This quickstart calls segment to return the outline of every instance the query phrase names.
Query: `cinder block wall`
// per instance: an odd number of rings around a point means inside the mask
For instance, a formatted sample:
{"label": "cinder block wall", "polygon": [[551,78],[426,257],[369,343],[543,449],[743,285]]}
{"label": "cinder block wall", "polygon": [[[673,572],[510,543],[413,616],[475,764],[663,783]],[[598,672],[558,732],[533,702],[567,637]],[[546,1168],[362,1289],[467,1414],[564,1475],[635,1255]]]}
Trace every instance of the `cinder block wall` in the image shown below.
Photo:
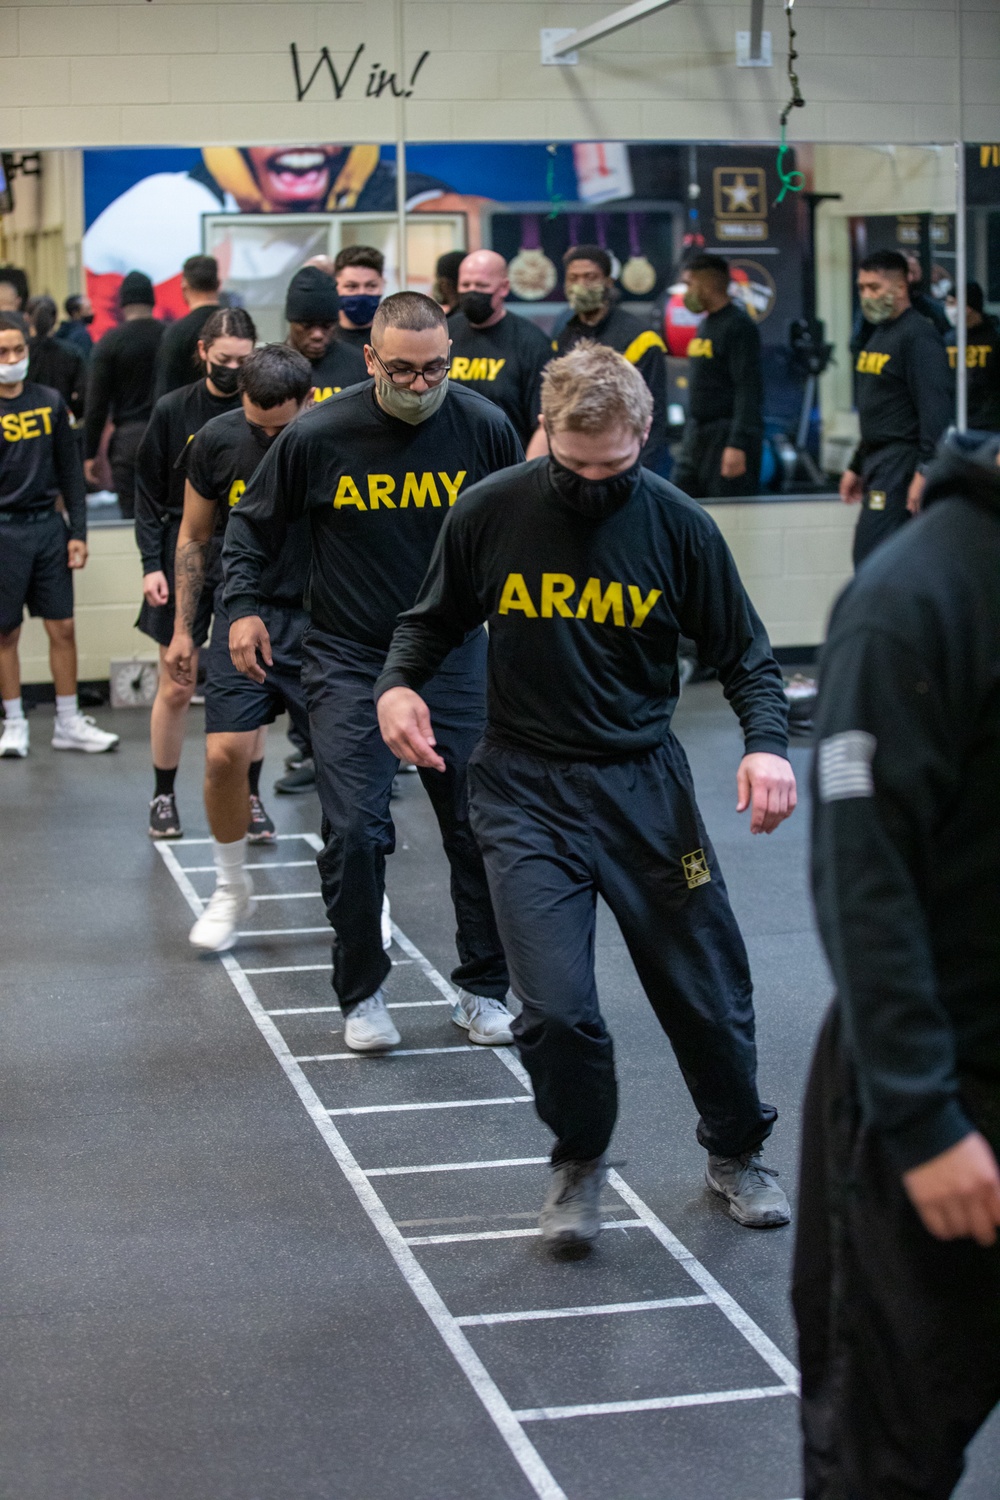
{"label": "cinder block wall", "polygon": [[[298,0],[160,0],[99,4],[8,1],[0,10],[0,141],[6,147],[392,140],[397,128],[392,96],[367,97],[370,64],[395,68],[396,6],[389,0],[302,3]],[[771,69],[735,68],[735,31],[749,28],[749,3],[686,0],[584,50],[578,67],[542,67],[539,58],[539,28],[585,26],[616,9],[614,0],[402,0],[406,71],[426,49],[430,54],[405,109],[407,134],[414,140],[646,139],[775,140],[778,111],[786,98],[784,10],[773,0],[764,9],[777,60]],[[959,0],[959,9],[936,0],[812,0],[796,8],[802,84],[809,107],[792,115],[795,140],[908,142],[1000,139],[1000,93],[996,85],[1000,22],[998,0]],[[360,43],[366,50],[339,101],[325,73],[304,100],[297,103],[288,48],[295,41],[307,72],[325,45],[342,71]],[[964,116],[958,119],[960,49]]]}

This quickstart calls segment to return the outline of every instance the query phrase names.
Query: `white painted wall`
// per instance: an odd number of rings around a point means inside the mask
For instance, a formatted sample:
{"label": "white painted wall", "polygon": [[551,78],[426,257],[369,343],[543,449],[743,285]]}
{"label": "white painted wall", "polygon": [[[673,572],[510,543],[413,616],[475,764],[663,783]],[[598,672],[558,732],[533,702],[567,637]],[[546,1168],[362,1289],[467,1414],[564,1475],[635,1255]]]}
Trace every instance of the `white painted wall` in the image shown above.
{"label": "white painted wall", "polygon": [[[396,135],[395,108],[389,99],[365,99],[366,63],[394,64],[394,0],[303,2],[299,0],[125,0],[114,4],[7,2],[0,9],[0,142],[8,148],[70,145],[256,143],[320,140],[389,141]],[[749,27],[749,1],[687,0],[585,50],[576,69],[540,66],[539,28],[588,24],[616,8],[615,0],[451,0],[401,0],[408,68],[426,48],[432,53],[406,106],[407,135],[414,140],[646,139],[763,140],[776,138],[776,115],[785,99],[783,10],[778,0],[766,0],[765,26],[773,35],[778,64],[770,69],[738,69],[734,62],[735,31]],[[1000,2],[991,0],[873,0],[801,0],[796,9],[802,85],[809,107],[794,113],[791,129],[798,140],[904,142],[1000,139]],[[342,66],[363,41],[363,62],[339,103],[326,79],[296,104],[288,47],[294,40],[308,62],[326,44]]]}

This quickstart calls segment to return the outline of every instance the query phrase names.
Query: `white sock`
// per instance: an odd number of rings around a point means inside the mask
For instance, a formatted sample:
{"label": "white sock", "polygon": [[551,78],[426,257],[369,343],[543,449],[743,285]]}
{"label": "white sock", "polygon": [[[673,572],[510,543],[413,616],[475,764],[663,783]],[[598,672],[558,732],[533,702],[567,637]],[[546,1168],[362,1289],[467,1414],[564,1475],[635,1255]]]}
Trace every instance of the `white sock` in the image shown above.
{"label": "white sock", "polygon": [[1,700],[5,718],[8,722],[25,718],[21,696],[8,700]]}
{"label": "white sock", "polygon": [[245,863],[248,840],[244,837],[236,841],[225,843],[212,839],[214,861],[217,875],[217,885],[222,886],[242,885],[246,883]]}
{"label": "white sock", "polygon": [[56,720],[66,722],[76,717],[79,711],[77,695],[74,693],[70,695],[56,695],[55,701],[56,707]]}

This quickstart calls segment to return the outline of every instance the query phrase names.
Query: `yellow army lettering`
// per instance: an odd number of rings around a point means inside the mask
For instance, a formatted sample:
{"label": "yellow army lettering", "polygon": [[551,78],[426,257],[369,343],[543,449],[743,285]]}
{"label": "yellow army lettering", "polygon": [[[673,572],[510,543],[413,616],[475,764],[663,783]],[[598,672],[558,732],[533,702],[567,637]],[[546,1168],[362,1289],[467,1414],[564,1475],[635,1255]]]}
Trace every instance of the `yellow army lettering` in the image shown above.
{"label": "yellow army lettering", "polygon": [[[51,406],[4,415],[0,421],[5,440],[11,442],[40,437],[43,433],[47,435],[52,433]],[[41,419],[41,427],[38,420]]]}
{"label": "yellow army lettering", "polygon": [[[966,362],[967,368],[985,368],[992,346],[966,345]],[[951,344],[948,348],[949,363],[953,370],[957,367],[957,347]]]}
{"label": "yellow army lettering", "polygon": [[[426,471],[419,475],[409,471],[404,477],[398,504],[399,510],[413,507],[422,509],[429,503],[432,508],[442,508],[442,496],[437,481],[439,480],[449,507],[455,505],[468,471],[459,471],[453,477],[442,471],[432,472]],[[396,480],[389,474],[368,474],[363,481],[368,499],[363,498],[360,486],[351,475],[341,475],[333,500],[333,509],[352,507],[360,511],[397,508],[397,501],[393,498],[396,488]]]}
{"label": "yellow army lettering", "polygon": [[228,496],[228,504],[230,508],[234,507],[245,492],[246,486],[246,482],[241,479],[235,479],[231,485]]}
{"label": "yellow army lettering", "polygon": [[494,382],[506,362],[505,358],[497,359],[483,357],[473,358],[457,356],[453,358],[449,378],[466,381],[481,381]]}
{"label": "yellow army lettering", "polygon": [[695,337],[690,342],[687,349],[687,353],[689,357],[713,358],[713,347],[712,340],[708,338]]}
{"label": "yellow army lettering", "polygon": [[312,393],[313,404],[319,404],[328,399],[334,394],[339,393],[342,387],[314,387]]}
{"label": "yellow army lettering", "polygon": [[625,627],[625,595],[627,591],[632,613],[630,628],[639,630],[663,593],[655,588],[644,596],[640,587],[613,581],[603,587],[599,579],[590,577],[582,589],[575,609],[568,603],[577,590],[577,583],[569,574],[542,573],[538,608],[533,600],[523,574],[510,572],[505,582],[498,607],[498,614],[505,615],[517,611],[532,619],[551,618],[556,614],[564,618],[583,620],[590,615],[595,623],[603,624],[610,614],[614,626]]}
{"label": "yellow army lettering", "polygon": [[876,375],[881,375],[891,356],[886,353],[862,350],[857,357],[856,372]]}

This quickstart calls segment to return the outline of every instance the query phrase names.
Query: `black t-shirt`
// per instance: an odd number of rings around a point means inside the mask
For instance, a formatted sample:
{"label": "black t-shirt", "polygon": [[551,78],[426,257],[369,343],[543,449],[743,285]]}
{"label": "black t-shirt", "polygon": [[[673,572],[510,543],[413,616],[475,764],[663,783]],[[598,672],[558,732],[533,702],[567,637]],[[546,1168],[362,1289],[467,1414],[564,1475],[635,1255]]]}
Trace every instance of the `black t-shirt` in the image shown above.
{"label": "black t-shirt", "polygon": [[97,454],[105,425],[109,417],[116,427],[128,422],[149,420],[153,404],[154,375],[157,354],[164,331],[164,324],[151,316],[128,321],[106,333],[95,346],[89,366],[85,418],[85,452],[89,459]]}
{"label": "black t-shirt", "polygon": [[697,639],[700,659],[715,667],[743,728],[747,750],[786,754],[787,714],[780,669],[717,525],[699,505],[646,469],[626,504],[606,520],[591,521],[566,505],[551,487],[547,457],[507,471],[477,485],[446,520],[418,601],[398,625],[375,695],[399,684],[419,690],[451,648],[483,620],[489,621],[488,737],[542,757],[588,761],[622,759],[644,754],[664,741],[678,697],[677,650],[680,635]]}
{"label": "black t-shirt", "polygon": [[371,325],[364,327],[351,326],[346,328],[342,325],[338,325],[336,338],[349,347],[353,348],[362,353],[365,345],[371,343]]}
{"label": "black t-shirt", "polygon": [[[973,430],[1000,432],[1000,328],[994,318],[986,317],[977,327],[968,330],[966,355],[967,377],[968,425]],[[957,367],[956,335],[952,330],[947,341],[947,352],[950,366],[953,373]]]}
{"label": "black t-shirt", "polygon": [[32,382],[55,389],[60,393],[75,418],[81,418],[84,410],[86,386],[86,362],[76,347],[52,336],[36,337],[29,340],[29,364],[27,378]]}
{"label": "black t-shirt", "polygon": [[345,389],[369,378],[361,349],[337,336],[319,361],[311,361],[315,388],[314,401],[317,405]]}
{"label": "black t-shirt", "polygon": [[498,407],[462,387],[450,388],[440,408],[423,423],[411,424],[385,414],[375,399],[373,381],[346,391],[303,414],[273,444],[231,515],[224,545],[227,608],[232,619],[258,613],[263,570],[284,543],[289,525],[302,514],[309,517],[312,555],[305,602],[315,624],[330,633],[380,650],[388,647],[397,616],[415,601],[443,520],[465,487],[524,458],[512,427]]}
{"label": "black t-shirt", "polygon": [[760,335],[757,326],[747,313],[730,301],[722,308],[706,316],[688,347],[689,369],[689,414],[695,422],[731,421],[728,445],[745,450],[752,439],[763,432],[763,388]]}
{"label": "black t-shirt", "polygon": [[135,531],[145,573],[164,568],[163,550],[170,521],[179,521],[183,511],[185,475],[182,456],[191,438],[212,418],[240,407],[239,394],[217,398],[209,391],[205,378],[165,395],[157,402],[137,454],[136,479]]}
{"label": "black t-shirt", "polygon": [[154,392],[155,400],[173,390],[187,385],[199,377],[200,369],[197,354],[197,345],[206,322],[219,309],[217,304],[196,307],[183,317],[167,326],[157,353]]}
{"label": "black t-shirt", "polygon": [[535,431],[539,415],[541,372],[553,355],[551,340],[531,321],[508,311],[498,323],[486,328],[474,326],[458,311],[449,318],[449,331],[452,341],[450,378],[475,390],[501,407],[509,418],[522,443],[526,445]]}
{"label": "black t-shirt", "polygon": [[18,397],[6,397],[0,393],[0,512],[31,514],[53,510],[58,496],[62,495],[69,515],[69,538],[83,540],[86,536],[86,490],[78,448],[74,439],[65,402],[57,390],[26,380]]}
{"label": "black t-shirt", "polygon": [[653,414],[650,434],[642,454],[644,461],[653,457],[666,441],[666,347],[661,336],[647,327],[639,318],[618,306],[612,306],[606,315],[594,325],[585,324],[577,315],[571,318],[559,332],[555,341],[557,355],[563,355],[582,340],[592,340],[615,349],[640,371],[653,397]]}
{"label": "black t-shirt", "polygon": [[860,421],[861,443],[850,467],[856,471],[869,453],[894,441],[917,447],[921,461],[930,460],[953,415],[953,379],[950,374],[944,343],[932,325],[911,307],[895,319],[874,327],[866,343],[856,356],[856,404]]}
{"label": "black t-shirt", "polygon": [[[201,497],[217,502],[219,523],[216,532],[224,531],[231,510],[241,498],[252,475],[271,445],[247,420],[241,408],[211,419],[194,437],[184,452],[184,467],[188,481]],[[261,599],[290,607],[301,607],[309,562],[310,550],[307,518],[302,517],[291,525],[277,559],[265,568],[260,579]]]}

